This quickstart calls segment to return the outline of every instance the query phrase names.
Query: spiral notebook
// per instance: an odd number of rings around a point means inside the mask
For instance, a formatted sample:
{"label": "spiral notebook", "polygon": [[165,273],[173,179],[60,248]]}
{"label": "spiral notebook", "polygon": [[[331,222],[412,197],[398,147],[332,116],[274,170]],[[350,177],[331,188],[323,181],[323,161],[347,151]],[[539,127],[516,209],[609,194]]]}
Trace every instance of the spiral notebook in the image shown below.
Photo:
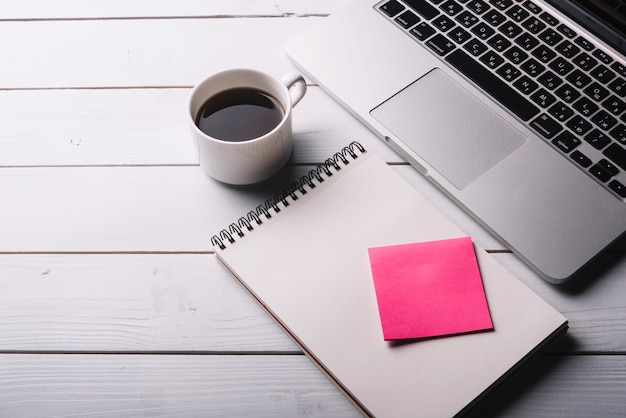
{"label": "spiral notebook", "polygon": [[567,328],[566,319],[520,282],[483,250],[475,246],[475,252],[493,325],[492,331],[398,342],[383,340],[373,279],[368,256],[368,248],[464,237],[463,233],[380,158],[357,143],[352,143],[272,199],[239,219],[213,237],[212,242],[218,259],[298,344],[311,359],[348,397],[363,414],[380,417],[404,417],[409,416],[448,417],[464,412],[487,391],[546,343]]}

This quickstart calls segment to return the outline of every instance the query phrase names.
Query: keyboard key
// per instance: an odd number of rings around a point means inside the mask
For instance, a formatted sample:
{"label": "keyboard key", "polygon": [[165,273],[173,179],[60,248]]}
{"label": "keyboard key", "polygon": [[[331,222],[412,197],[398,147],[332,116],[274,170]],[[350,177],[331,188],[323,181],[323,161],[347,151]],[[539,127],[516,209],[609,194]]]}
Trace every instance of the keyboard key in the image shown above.
{"label": "keyboard key", "polygon": [[573,160],[581,166],[585,168],[589,167],[592,163],[592,160],[578,150],[575,150],[570,156]]}
{"label": "keyboard key", "polygon": [[611,138],[599,130],[598,129],[594,129],[584,137],[585,141],[592,145],[595,149],[600,150],[605,147],[611,142]]}
{"label": "keyboard key", "polygon": [[454,49],[455,49],[455,45],[452,41],[440,34],[438,34],[426,41],[426,45],[432,49],[436,53],[441,56],[445,55]]}
{"label": "keyboard key", "polygon": [[549,64],[549,67],[556,72],[557,75],[563,76],[571,71],[574,67],[571,63],[567,62],[564,58],[560,57],[558,57]]}
{"label": "keyboard key", "polygon": [[549,25],[554,26],[558,25],[559,23],[558,19],[557,19],[553,16],[547,12],[544,12],[540,14],[540,18],[549,24]]}
{"label": "keyboard key", "polygon": [[449,32],[448,35],[452,40],[459,44],[463,44],[464,43],[468,40],[472,38],[471,37],[470,33],[459,27],[457,27]]}
{"label": "keyboard key", "polygon": [[578,36],[574,41],[577,45],[581,46],[584,50],[588,51],[592,51],[595,47],[594,46],[590,41],[586,39],[581,36]]}
{"label": "keyboard key", "polygon": [[590,168],[589,171],[592,175],[602,182],[606,182],[611,179],[612,176],[604,170],[597,164],[596,164]]}
{"label": "keyboard key", "polygon": [[464,47],[470,54],[474,56],[478,56],[485,52],[487,50],[487,46],[486,46],[482,43],[476,39],[472,39],[472,40],[465,44]]}
{"label": "keyboard key", "polygon": [[486,91],[500,103],[521,119],[527,121],[539,112],[539,108],[537,107],[506,84],[495,75],[478,63],[472,58],[461,50],[456,50],[447,56],[446,59],[452,65]]}
{"label": "keyboard key", "polygon": [[626,171],[626,149],[625,149],[617,144],[612,144],[602,152],[603,154],[620,167]]}
{"label": "keyboard key", "polygon": [[570,39],[575,37],[576,36],[576,32],[569,27],[563,24],[562,24],[557,27],[557,30],[563,34]]}
{"label": "keyboard key", "polygon": [[595,68],[590,72],[591,76],[600,82],[606,84],[612,80],[617,75],[611,70],[604,65],[600,65]]}
{"label": "keyboard key", "polygon": [[522,23],[522,26],[528,30],[530,32],[534,34],[537,34],[547,27],[545,23],[544,23],[536,17],[532,17],[528,18],[525,22]]}
{"label": "keyboard key", "polygon": [[523,33],[515,39],[515,43],[516,43],[524,49],[528,51],[536,47],[539,43],[539,41],[531,35],[526,33]]}
{"label": "keyboard key", "polygon": [[597,48],[594,52],[593,50],[593,56],[597,58],[602,62],[607,65],[613,62],[613,58],[603,51],[598,49]]}
{"label": "keyboard key", "polygon": [[440,16],[431,21],[431,24],[443,32],[446,32],[451,29],[455,26],[454,22],[449,18],[443,15]]}
{"label": "keyboard key", "polygon": [[521,75],[521,71],[512,65],[508,63],[506,63],[497,70],[497,73],[504,79],[509,82],[511,82],[517,78]]}
{"label": "keyboard key", "polygon": [[542,114],[531,122],[530,126],[534,128],[540,134],[547,139],[551,139],[558,133],[562,130],[562,126],[555,120],[546,114]]}
{"label": "keyboard key", "polygon": [[570,73],[570,74],[565,78],[575,86],[573,87],[580,88],[578,89],[583,88],[591,82],[591,78],[584,73],[577,69]]}
{"label": "keyboard key", "polygon": [[394,19],[395,23],[396,22],[402,27],[406,29],[416,24],[420,20],[418,16],[412,12],[408,10],[407,10],[401,14]]}
{"label": "keyboard key", "polygon": [[423,41],[435,34],[436,30],[426,23],[425,22],[421,22],[410,30],[409,33],[418,39],[418,40]]}
{"label": "keyboard key", "polygon": [[602,106],[614,115],[618,115],[626,110],[626,103],[620,99],[615,96],[611,96],[602,103]]}
{"label": "keyboard key", "polygon": [[591,123],[586,120],[580,116],[576,115],[566,123],[566,126],[572,130],[572,131],[578,135],[583,135],[591,129],[592,127]]}
{"label": "keyboard key", "polygon": [[535,77],[541,73],[545,70],[545,67],[541,64],[535,60],[531,58],[523,63],[521,66],[521,69],[528,74],[533,77]]}
{"label": "keyboard key", "polygon": [[555,91],[555,94],[562,99],[565,103],[571,103],[578,98],[581,94],[569,84],[564,84]]}
{"label": "keyboard key", "polygon": [[521,78],[516,81],[513,85],[522,93],[527,95],[531,93],[539,87],[538,84],[528,77],[526,76],[522,76]]}
{"label": "keyboard key", "polygon": [[439,7],[443,11],[450,16],[454,16],[458,14],[463,10],[463,6],[454,1],[450,0],[449,0],[445,2]]}
{"label": "keyboard key", "polygon": [[573,59],[574,64],[576,65],[583,70],[587,71],[594,67],[596,64],[597,66],[597,60],[592,57],[589,55],[583,52],[584,53],[581,53]]}
{"label": "keyboard key", "polygon": [[541,8],[534,3],[530,1],[525,1],[523,4],[523,6],[533,13],[536,14],[540,13],[542,10]]}
{"label": "keyboard key", "polygon": [[412,9],[427,20],[431,20],[441,13],[434,7],[426,2],[422,0],[405,0],[406,4]]}
{"label": "keyboard key", "polygon": [[490,38],[487,42],[495,51],[501,52],[508,48],[510,45],[511,47],[511,42],[506,39],[506,38],[499,34],[496,34],[496,35]]}
{"label": "keyboard key", "polygon": [[498,54],[492,51],[489,51],[480,57],[480,61],[484,63],[488,68],[494,69],[496,68],[504,62],[504,59]]}
{"label": "keyboard key", "polygon": [[548,71],[544,73],[539,77],[538,76],[538,81],[544,86],[550,90],[553,90],[563,83],[562,79],[552,72]]}
{"label": "keyboard key", "polygon": [[626,186],[618,181],[616,180],[612,180],[608,185],[610,189],[617,193],[620,197],[625,198],[626,198]]}
{"label": "keyboard key", "polygon": [[552,140],[552,143],[558,148],[565,153],[569,153],[579,145],[580,145],[581,141],[569,131],[565,130],[566,131],[561,132],[557,137]]}
{"label": "keyboard key", "polygon": [[611,162],[605,159],[601,159],[597,164],[604,170],[612,176],[614,176],[618,174],[619,173],[619,169]]}
{"label": "keyboard key", "polygon": [[380,6],[380,8],[379,9],[389,16],[391,17],[395,16],[404,10],[404,6],[402,4],[395,0],[391,0]]}
{"label": "keyboard key", "polygon": [[612,137],[618,141],[623,144],[626,144],[626,126],[620,124],[610,131],[609,133]]}
{"label": "keyboard key", "polygon": [[506,21],[506,17],[496,10],[490,10],[484,15],[483,16],[483,20],[495,27],[495,26],[499,26],[501,24],[505,21]]}
{"label": "keyboard key", "polygon": [[552,106],[547,112],[554,117],[558,122],[563,122],[570,118],[575,112],[568,106],[559,101]]}
{"label": "keyboard key", "polygon": [[479,20],[475,15],[467,11],[465,11],[456,17],[457,21],[463,26],[467,28],[471,27],[472,26],[478,22]]}
{"label": "keyboard key", "polygon": [[567,58],[573,58],[574,56],[580,52],[580,48],[570,42],[566,40],[562,42],[555,48],[557,52],[558,52]]}
{"label": "keyboard key", "polygon": [[514,23],[510,22],[508,22],[503,24],[503,25],[499,27],[499,31],[509,38],[514,38],[519,35],[522,31],[522,29]]}
{"label": "keyboard key", "polygon": [[521,22],[525,20],[526,18],[530,16],[530,12],[529,12],[520,6],[516,5],[506,11],[506,15],[507,15],[515,21],[517,22]]}
{"label": "keyboard key", "polygon": [[546,63],[550,61],[555,57],[556,57],[556,53],[544,45],[541,45],[532,51],[532,55],[534,55],[541,62]]}
{"label": "keyboard key", "polygon": [[589,97],[598,102],[607,98],[609,94],[609,91],[597,82],[593,82],[592,84],[587,87],[584,91]]}
{"label": "keyboard key", "polygon": [[475,34],[481,39],[485,40],[491,36],[495,33],[495,30],[491,28],[491,27],[484,23],[480,23],[472,28],[471,31]]}
{"label": "keyboard key", "polygon": [[574,103],[573,107],[577,110],[584,116],[588,117],[597,111],[599,107],[589,99],[585,97],[583,97],[575,103]]}
{"label": "keyboard key", "polygon": [[[608,163],[608,161],[604,159],[592,166],[589,171],[592,175],[598,179],[603,182],[607,182],[609,180],[614,176],[612,168],[614,168],[613,164]],[[608,164],[608,168],[607,166],[606,162]]]}
{"label": "keyboard key", "polygon": [[621,64],[621,63],[616,62],[611,65],[611,68],[617,72],[619,74],[624,77],[626,77],[626,65]]}
{"label": "keyboard key", "polygon": [[543,40],[547,45],[552,46],[553,46],[560,42],[563,38],[563,36],[561,35],[553,29],[549,28],[550,29],[547,29],[539,35],[539,39]]}
{"label": "keyboard key", "polygon": [[515,64],[518,64],[522,62],[528,58],[528,54],[519,48],[515,46],[513,46],[513,47],[507,50],[504,54],[505,57]]}
{"label": "keyboard key", "polygon": [[591,119],[594,124],[605,131],[611,128],[617,124],[617,119],[604,110],[602,110],[593,115]]}
{"label": "keyboard key", "polygon": [[541,88],[542,89],[537,90],[534,94],[530,96],[531,100],[543,108],[546,108],[555,102],[556,98],[545,89]]}
{"label": "keyboard key", "polygon": [[513,4],[513,0],[489,0],[490,4],[492,4],[492,5],[500,10],[504,10],[511,6]]}
{"label": "keyboard key", "polygon": [[617,95],[621,97],[625,97],[626,95],[626,80],[623,79],[619,77],[618,78],[614,80],[608,85],[609,89],[616,93]]}
{"label": "keyboard key", "polygon": [[478,14],[481,14],[485,12],[490,8],[484,1],[480,0],[471,0],[467,5],[467,7],[473,11]]}

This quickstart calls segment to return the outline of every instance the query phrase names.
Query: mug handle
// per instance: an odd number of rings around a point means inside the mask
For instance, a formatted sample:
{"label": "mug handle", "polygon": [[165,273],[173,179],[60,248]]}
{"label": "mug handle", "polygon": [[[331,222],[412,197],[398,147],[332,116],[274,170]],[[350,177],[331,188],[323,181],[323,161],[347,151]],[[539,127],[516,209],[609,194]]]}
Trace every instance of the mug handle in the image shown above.
{"label": "mug handle", "polygon": [[281,77],[281,81],[287,88],[291,97],[292,106],[294,106],[302,99],[306,92],[307,88],[306,82],[303,77],[299,74],[295,72],[290,72]]}

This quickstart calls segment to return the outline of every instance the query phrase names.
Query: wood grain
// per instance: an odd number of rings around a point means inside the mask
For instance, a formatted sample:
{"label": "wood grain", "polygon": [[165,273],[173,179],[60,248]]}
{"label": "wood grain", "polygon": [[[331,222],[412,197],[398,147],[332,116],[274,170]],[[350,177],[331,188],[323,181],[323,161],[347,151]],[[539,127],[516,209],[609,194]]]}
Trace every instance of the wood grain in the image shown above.
{"label": "wood grain", "polygon": [[[141,89],[96,89],[0,90],[0,167],[134,165],[182,165],[197,164],[197,158],[191,139],[187,110],[187,100],[192,88],[165,88]],[[293,119],[295,148],[291,162],[295,164],[311,164],[320,162],[352,140],[358,140],[389,162],[398,163],[403,161],[386,145],[318,87],[310,86],[305,97],[295,109]]]}
{"label": "wood grain", "polygon": [[238,417],[242,416],[269,417],[311,416],[316,417],[356,417],[360,416],[351,404],[304,355],[261,356],[135,355],[49,355],[0,355],[0,415],[8,417],[55,417],[78,416],[113,417]]}
{"label": "wood grain", "polygon": [[309,15],[327,15],[337,8],[342,2],[334,0],[318,0],[312,1],[290,0],[275,1],[261,0],[250,1],[242,0],[216,1],[190,0],[181,0],[174,2],[163,0],[136,0],[132,1],[118,0],[101,1],[101,2],[78,0],[57,0],[53,2],[44,0],[22,0],[9,8],[5,7],[2,11],[2,19],[22,20],[47,19],[80,19],[105,18],[188,17],[192,16],[201,17],[212,16],[216,17],[245,16],[256,17],[260,16],[287,17]]}
{"label": "wood grain", "polygon": [[292,69],[284,52],[285,43],[305,27],[322,18],[261,18],[133,19],[40,21],[34,22],[12,21],[2,22],[2,41],[0,45],[0,54],[3,58],[3,68],[0,89],[31,88],[161,87],[191,87],[213,72],[234,67],[252,67],[279,76]]}
{"label": "wood grain", "polygon": [[[35,351],[66,352],[202,352],[212,353],[235,352],[299,352],[298,348],[210,254],[18,254],[0,256],[0,352]],[[626,291],[626,259],[612,260],[610,254],[602,257],[616,263],[614,269],[594,285],[577,295],[541,281],[512,254],[497,254],[496,258],[570,320],[568,335],[546,350],[551,353],[593,353],[604,352],[626,354],[626,335],[623,318],[626,305],[622,296]]]}
{"label": "wood grain", "polygon": [[[211,250],[210,237],[308,172],[312,166],[288,166],[276,177],[261,185],[246,187],[232,187],[224,185],[204,175],[197,166],[178,167],[60,167],[10,168],[0,169],[0,194],[4,200],[0,208],[0,252],[194,252]],[[505,249],[457,207],[451,206],[446,198],[409,166],[399,166],[395,169],[402,175],[424,188],[432,199],[438,199],[437,205],[448,208],[449,216],[468,232],[475,232],[474,240],[485,249]]]}
{"label": "wood grain", "polygon": [[[242,416],[275,417],[309,416],[316,417],[359,417],[354,408],[304,355],[277,356],[272,355],[256,356],[158,355],[145,356],[129,355],[94,355],[12,354],[0,356],[0,415],[18,417],[90,416],[99,417],[117,416],[132,417],[159,416],[194,417],[219,417]],[[514,376],[477,406],[470,416],[517,417],[621,417],[626,405],[621,389],[626,381],[625,362],[613,356],[542,357]]]}

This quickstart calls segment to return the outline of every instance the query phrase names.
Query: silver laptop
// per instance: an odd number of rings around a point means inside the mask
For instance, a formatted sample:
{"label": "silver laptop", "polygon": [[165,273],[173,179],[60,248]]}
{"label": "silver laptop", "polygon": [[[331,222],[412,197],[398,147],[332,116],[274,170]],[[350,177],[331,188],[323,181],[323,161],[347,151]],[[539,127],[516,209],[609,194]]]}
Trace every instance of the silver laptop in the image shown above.
{"label": "silver laptop", "polygon": [[558,284],[571,278],[604,249],[626,232],[626,74],[625,47],[626,5],[617,0],[528,1],[516,0],[357,0],[292,40],[287,47],[288,56],[302,72],[309,76],[502,241],[545,279]]}

